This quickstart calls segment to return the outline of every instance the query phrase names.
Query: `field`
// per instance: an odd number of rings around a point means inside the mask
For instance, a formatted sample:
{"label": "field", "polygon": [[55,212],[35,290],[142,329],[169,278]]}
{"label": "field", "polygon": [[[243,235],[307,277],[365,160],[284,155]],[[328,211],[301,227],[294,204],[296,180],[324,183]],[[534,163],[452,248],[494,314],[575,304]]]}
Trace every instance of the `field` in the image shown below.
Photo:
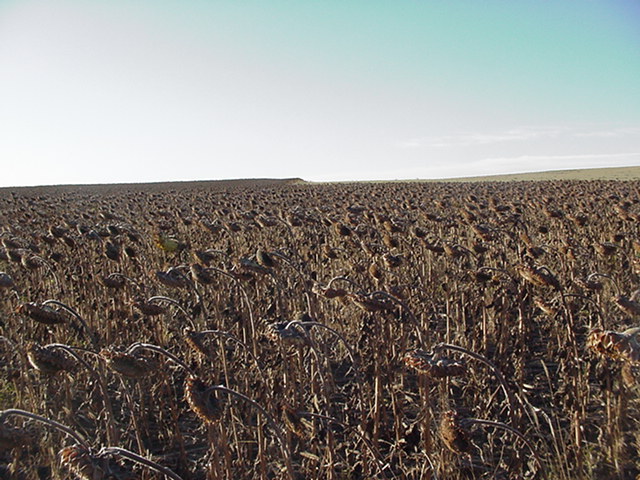
{"label": "field", "polygon": [[639,329],[635,329],[640,311],[640,178],[636,167],[578,177],[537,181],[503,178],[479,181],[311,184],[299,179],[0,189],[0,478],[30,479],[392,479],[566,479],[635,478],[640,475]]}

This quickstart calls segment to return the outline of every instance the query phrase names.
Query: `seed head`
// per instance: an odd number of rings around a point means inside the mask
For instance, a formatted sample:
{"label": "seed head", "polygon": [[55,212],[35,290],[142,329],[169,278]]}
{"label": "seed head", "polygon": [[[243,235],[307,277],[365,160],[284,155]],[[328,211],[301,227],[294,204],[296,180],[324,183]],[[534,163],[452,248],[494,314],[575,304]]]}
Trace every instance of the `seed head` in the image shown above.
{"label": "seed head", "polygon": [[287,327],[287,322],[277,322],[268,325],[266,331],[266,336],[271,340],[277,343],[282,343],[286,345],[297,346],[302,346],[306,344],[306,338],[301,332],[294,327]]}
{"label": "seed head", "polygon": [[22,258],[22,256],[21,249],[10,248],[6,248],[6,255],[8,260],[14,262],[20,262]]}
{"label": "seed head", "polygon": [[74,445],[62,449],[58,454],[62,465],[70,470],[76,476],[83,480],[100,480],[107,477],[102,465],[100,461],[92,455],[90,451],[83,447],[78,445]]}
{"label": "seed head", "polygon": [[317,283],[313,285],[312,290],[315,294],[329,299],[346,296],[348,293],[345,289],[337,289],[323,286],[323,285]]}
{"label": "seed head", "polygon": [[282,418],[284,423],[290,431],[300,438],[304,438],[308,436],[309,432],[306,427],[297,411],[292,407],[285,403],[281,406]]}
{"label": "seed head", "polygon": [[53,225],[49,227],[49,234],[53,236],[55,238],[60,238],[68,233],[67,229],[61,226],[57,225]]}
{"label": "seed head", "polygon": [[141,313],[146,316],[157,316],[165,313],[166,309],[162,306],[154,303],[150,303],[145,301],[141,299],[137,299],[132,302],[132,306]]}
{"label": "seed head", "polygon": [[484,241],[490,241],[494,239],[495,235],[493,229],[489,226],[485,224],[473,224],[471,227],[474,232],[478,237]]}
{"label": "seed head", "polygon": [[335,233],[341,236],[348,236],[351,234],[351,230],[343,224],[338,222],[337,222],[333,224],[333,226]]}
{"label": "seed head", "polygon": [[463,376],[466,372],[466,368],[464,364],[447,358],[434,358],[434,355],[428,353],[423,350],[414,350],[406,354],[404,358],[404,363],[409,367],[414,369],[418,372],[432,378],[442,378],[454,376]]}
{"label": "seed head", "polygon": [[329,259],[336,259],[338,256],[337,252],[327,244],[323,244],[322,247],[322,251],[323,255]]}
{"label": "seed head", "polygon": [[389,311],[394,309],[394,304],[390,301],[386,301],[380,300],[364,294],[355,293],[351,293],[346,296],[357,306],[357,307],[366,312],[372,312]]}
{"label": "seed head", "polygon": [[548,286],[552,287],[560,291],[561,287],[559,281],[546,267],[536,267],[522,264],[517,266],[516,270],[523,279],[534,285],[543,287]]}
{"label": "seed head", "polygon": [[586,344],[589,349],[602,356],[616,360],[621,360],[626,362],[635,363],[640,361],[640,345],[635,337],[635,329],[626,331],[621,333],[612,331],[604,331],[599,328],[595,328],[589,333]]}
{"label": "seed head", "polygon": [[111,274],[106,276],[102,276],[100,279],[103,285],[108,288],[113,289],[120,289],[124,287],[125,283],[125,278],[121,275]]}
{"label": "seed head", "polygon": [[383,276],[383,272],[382,270],[377,263],[373,262],[369,267],[368,271],[372,278],[376,280],[376,281],[380,281],[381,280]]}
{"label": "seed head", "polygon": [[394,236],[387,232],[385,232],[382,239],[383,243],[387,248],[392,249],[397,248],[399,247],[399,243],[398,239]]}
{"label": "seed head", "polygon": [[15,284],[12,277],[8,274],[4,272],[0,272],[0,288],[14,288]]}
{"label": "seed head", "polygon": [[204,285],[208,285],[214,283],[214,278],[201,264],[195,263],[190,266],[190,271],[193,278],[200,284]]}
{"label": "seed head", "polygon": [[207,266],[216,258],[214,254],[206,251],[197,250],[193,252],[193,255],[195,260],[201,262],[206,266]]}
{"label": "seed head", "polygon": [[187,286],[187,280],[179,271],[174,268],[171,268],[166,271],[156,271],[155,275],[158,281],[164,285],[173,288],[183,288]]}
{"label": "seed head", "polygon": [[418,238],[422,238],[426,237],[427,233],[426,231],[421,228],[417,226],[414,226],[412,230],[414,235]]}
{"label": "seed head", "polygon": [[133,378],[141,378],[146,376],[156,370],[157,366],[156,362],[148,359],[139,357],[125,352],[121,352],[110,348],[101,350],[99,354],[106,362],[108,367],[120,374],[126,377]]}
{"label": "seed head", "polygon": [[387,252],[382,257],[383,262],[386,267],[390,269],[396,268],[400,266],[402,263],[403,259],[401,256],[397,255],[393,255]]}
{"label": "seed head", "polygon": [[75,363],[66,355],[61,351],[48,346],[43,347],[35,343],[28,343],[26,349],[27,357],[29,362],[32,367],[45,374],[52,375],[62,371],[73,371],[75,367]]}
{"label": "seed head", "polygon": [[586,215],[580,214],[568,214],[567,217],[569,220],[573,222],[575,226],[583,226],[587,224],[588,218]]}
{"label": "seed head", "polygon": [[600,282],[595,280],[589,279],[575,278],[574,282],[577,286],[584,290],[593,291],[601,291],[603,288],[603,284]]}
{"label": "seed head", "polygon": [[493,279],[494,277],[492,273],[488,271],[479,269],[480,270],[470,271],[469,274],[473,280],[481,284],[489,281]]}
{"label": "seed head", "polygon": [[628,297],[622,295],[618,295],[613,300],[617,307],[625,313],[633,317],[640,316],[640,303],[639,303]]}
{"label": "seed head", "polygon": [[458,245],[447,243],[443,245],[444,253],[448,256],[452,258],[459,258],[467,254],[467,251]]}
{"label": "seed head", "polygon": [[43,264],[42,260],[38,257],[34,255],[23,255],[21,259],[21,263],[26,269],[30,270],[34,270],[42,266]]}
{"label": "seed head", "polygon": [[111,242],[107,242],[105,246],[105,248],[104,253],[107,258],[116,262],[120,260],[120,247],[118,244]]}
{"label": "seed head", "polygon": [[39,304],[34,302],[30,302],[19,305],[16,311],[21,314],[23,314],[40,323],[49,325],[66,323],[66,319],[64,315],[58,311],[48,306]]}
{"label": "seed head", "polygon": [[271,255],[262,249],[258,249],[256,253],[256,259],[258,264],[266,268],[274,268],[276,265],[276,263]]}
{"label": "seed head", "polygon": [[544,300],[543,298],[539,297],[534,297],[534,302],[537,307],[545,313],[550,316],[554,316],[557,312],[557,310],[553,305],[553,304]]}
{"label": "seed head", "polygon": [[604,243],[599,243],[594,246],[597,253],[603,256],[611,256],[615,254],[617,249],[616,245],[610,242],[602,242]]}
{"label": "seed head", "polygon": [[196,332],[188,328],[184,329],[184,340],[192,349],[206,357],[210,353],[203,341],[203,336],[200,332]]}
{"label": "seed head", "polygon": [[199,417],[207,424],[213,424],[219,421],[223,413],[221,402],[207,391],[207,387],[203,381],[198,378],[193,376],[189,376],[186,381],[185,390],[185,398],[191,409]]}
{"label": "seed head", "polygon": [[471,446],[470,435],[467,429],[462,426],[458,412],[454,410],[449,410],[444,413],[441,420],[439,432],[442,440],[446,447],[451,451],[458,454],[470,452]]}
{"label": "seed head", "polygon": [[256,260],[249,258],[244,257],[239,260],[238,265],[240,271],[244,271],[252,273],[266,274],[270,273],[271,270],[259,264]]}

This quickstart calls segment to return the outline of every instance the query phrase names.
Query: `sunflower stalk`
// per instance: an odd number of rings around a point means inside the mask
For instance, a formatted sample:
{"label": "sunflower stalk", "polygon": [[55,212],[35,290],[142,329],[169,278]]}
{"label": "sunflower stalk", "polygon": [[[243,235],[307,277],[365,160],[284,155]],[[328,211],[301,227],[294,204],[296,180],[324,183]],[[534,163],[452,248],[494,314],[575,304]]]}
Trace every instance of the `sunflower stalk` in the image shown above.
{"label": "sunflower stalk", "polygon": [[97,457],[102,457],[114,455],[122,457],[130,460],[143,466],[145,466],[159,473],[172,480],[183,480],[181,477],[168,468],[160,465],[152,460],[120,447],[104,447],[98,452]]}
{"label": "sunflower stalk", "polygon": [[0,425],[9,417],[14,416],[22,417],[40,422],[52,427],[72,438],[77,443],[89,450],[90,448],[87,442],[76,432],[69,427],[54,420],[34,413],[19,409],[8,409],[0,412]]}

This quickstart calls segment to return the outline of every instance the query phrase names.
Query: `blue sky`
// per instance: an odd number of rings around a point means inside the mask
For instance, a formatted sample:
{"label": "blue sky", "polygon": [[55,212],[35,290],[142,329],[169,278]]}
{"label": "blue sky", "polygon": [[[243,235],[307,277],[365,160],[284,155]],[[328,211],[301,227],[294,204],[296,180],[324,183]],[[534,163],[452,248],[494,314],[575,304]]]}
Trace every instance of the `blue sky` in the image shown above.
{"label": "blue sky", "polygon": [[300,177],[314,181],[435,178],[556,169],[640,165],[640,1],[569,0],[297,1],[146,1],[0,0],[0,186],[158,181],[260,177]]}

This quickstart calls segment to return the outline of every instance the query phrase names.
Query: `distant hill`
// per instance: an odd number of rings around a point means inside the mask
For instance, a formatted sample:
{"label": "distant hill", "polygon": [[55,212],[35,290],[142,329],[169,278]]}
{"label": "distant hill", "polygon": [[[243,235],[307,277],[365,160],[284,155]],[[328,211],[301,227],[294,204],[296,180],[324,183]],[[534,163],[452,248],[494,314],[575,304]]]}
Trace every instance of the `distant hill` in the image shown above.
{"label": "distant hill", "polygon": [[640,166],[632,167],[621,167],[548,171],[499,175],[480,176],[459,178],[453,178],[433,180],[427,180],[425,181],[450,182],[481,182],[512,181],[538,181],[561,180],[640,180]]}
{"label": "distant hill", "polygon": [[301,178],[290,178],[286,179],[244,179],[197,181],[187,181],[144,183],[105,184],[85,185],[59,185],[24,187],[10,187],[0,188],[0,195],[5,195],[12,192],[35,195],[51,193],[78,192],[101,194],[106,194],[120,192],[164,192],[174,190],[192,190],[225,191],[241,189],[251,189],[275,187],[294,184],[305,183]]}
{"label": "distant hill", "polygon": [[[111,194],[119,192],[166,192],[174,190],[187,190],[228,191],[242,189],[276,188],[282,186],[310,183],[343,183],[341,182],[307,182],[300,178],[274,179],[259,178],[254,179],[187,181],[144,183],[103,184],[87,185],[61,185],[22,187],[8,187],[0,188],[0,197],[15,193],[29,195],[40,195],[56,193],[73,192],[100,194]],[[621,181],[640,180],[640,166],[622,167],[566,170],[468,177],[439,179],[405,180],[397,180],[394,182],[499,182],[522,181],[577,180],[617,180]],[[384,181],[377,181],[374,183],[384,183]],[[351,181],[346,183],[360,183]]]}

